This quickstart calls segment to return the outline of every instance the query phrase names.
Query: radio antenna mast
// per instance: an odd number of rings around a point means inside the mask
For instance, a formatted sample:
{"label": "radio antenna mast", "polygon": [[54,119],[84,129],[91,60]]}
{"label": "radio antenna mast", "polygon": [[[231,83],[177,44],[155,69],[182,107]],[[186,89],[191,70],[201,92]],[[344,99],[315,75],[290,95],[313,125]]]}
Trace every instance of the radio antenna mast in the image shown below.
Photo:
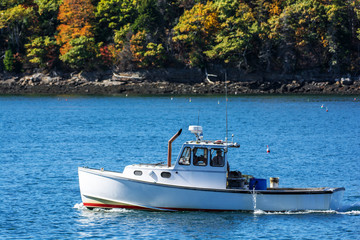
{"label": "radio antenna mast", "polygon": [[200,113],[200,108],[198,111],[198,125],[199,127],[199,123]]}
{"label": "radio antenna mast", "polygon": [[228,138],[228,121],[227,106],[228,99],[227,94],[227,73],[225,69],[225,94],[226,100],[225,98],[226,112],[226,135],[225,142],[227,142]]}

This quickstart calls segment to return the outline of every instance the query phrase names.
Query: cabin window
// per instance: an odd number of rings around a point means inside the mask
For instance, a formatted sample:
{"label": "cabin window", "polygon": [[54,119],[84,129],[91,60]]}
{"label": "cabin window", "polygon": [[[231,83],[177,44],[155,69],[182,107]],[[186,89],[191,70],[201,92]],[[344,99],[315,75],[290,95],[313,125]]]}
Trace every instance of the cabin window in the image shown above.
{"label": "cabin window", "polygon": [[207,166],[208,153],[208,149],[206,148],[194,148],[193,153],[193,165],[198,166]]}
{"label": "cabin window", "polygon": [[211,154],[210,159],[211,157],[210,165],[214,167],[223,167],[225,164],[225,155],[223,149],[211,149]]}
{"label": "cabin window", "polygon": [[188,147],[184,148],[184,149],[181,156],[179,160],[179,164],[182,165],[190,165],[191,149],[190,147]]}
{"label": "cabin window", "polygon": [[139,176],[143,175],[142,174],[142,171],[138,170],[135,170],[134,173],[134,175]]}
{"label": "cabin window", "polygon": [[169,172],[162,172],[161,175],[161,177],[166,178],[170,178],[171,177],[171,173]]}

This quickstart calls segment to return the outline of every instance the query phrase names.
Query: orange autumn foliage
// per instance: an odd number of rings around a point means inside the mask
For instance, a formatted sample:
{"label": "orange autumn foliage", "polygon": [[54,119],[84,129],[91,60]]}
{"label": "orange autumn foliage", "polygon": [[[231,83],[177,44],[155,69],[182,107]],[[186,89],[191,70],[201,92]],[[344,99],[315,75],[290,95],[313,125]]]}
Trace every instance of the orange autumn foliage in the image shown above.
{"label": "orange autumn foliage", "polygon": [[93,33],[92,22],[94,18],[94,7],[91,2],[91,0],[63,0],[63,2],[60,6],[58,15],[58,19],[61,23],[56,30],[60,31],[56,37],[57,43],[61,45],[60,51],[61,55],[66,54],[71,48],[70,41],[74,39],[78,38],[82,36],[88,37],[92,37]]}
{"label": "orange autumn foliage", "polygon": [[279,16],[280,15],[282,11],[282,7],[283,1],[281,0],[274,0],[270,5],[269,12],[271,16],[275,15]]}

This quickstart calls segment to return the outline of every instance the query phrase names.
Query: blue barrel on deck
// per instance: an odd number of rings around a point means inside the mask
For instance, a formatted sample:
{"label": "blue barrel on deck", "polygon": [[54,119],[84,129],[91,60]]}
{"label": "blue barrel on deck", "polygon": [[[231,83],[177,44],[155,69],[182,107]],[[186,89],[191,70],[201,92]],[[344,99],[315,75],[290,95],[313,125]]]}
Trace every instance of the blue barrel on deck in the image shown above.
{"label": "blue barrel on deck", "polygon": [[266,179],[251,178],[249,184],[249,190],[253,190],[255,185],[255,190],[266,190],[267,188],[267,184]]}

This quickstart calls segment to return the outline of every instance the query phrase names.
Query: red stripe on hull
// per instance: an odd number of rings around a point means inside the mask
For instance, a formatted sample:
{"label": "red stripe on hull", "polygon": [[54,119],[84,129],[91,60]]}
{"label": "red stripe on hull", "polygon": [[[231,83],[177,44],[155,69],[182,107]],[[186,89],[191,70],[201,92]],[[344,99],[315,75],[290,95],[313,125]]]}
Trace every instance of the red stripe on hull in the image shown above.
{"label": "red stripe on hull", "polygon": [[106,204],[90,203],[83,203],[84,206],[89,207],[107,208],[121,208],[134,209],[138,209],[147,210],[148,208],[141,207],[137,206],[129,205],[116,205]]}
{"label": "red stripe on hull", "polygon": [[[89,203],[83,203],[84,206],[89,207],[96,208],[94,207],[101,208],[121,208],[130,209],[143,210],[147,210],[156,211],[156,209],[142,207],[131,205],[115,205],[107,204]],[[232,211],[236,211],[234,210],[225,210],[207,209],[201,209],[183,208],[167,208],[155,207],[160,210],[161,209],[167,211],[206,211],[217,212]]]}

